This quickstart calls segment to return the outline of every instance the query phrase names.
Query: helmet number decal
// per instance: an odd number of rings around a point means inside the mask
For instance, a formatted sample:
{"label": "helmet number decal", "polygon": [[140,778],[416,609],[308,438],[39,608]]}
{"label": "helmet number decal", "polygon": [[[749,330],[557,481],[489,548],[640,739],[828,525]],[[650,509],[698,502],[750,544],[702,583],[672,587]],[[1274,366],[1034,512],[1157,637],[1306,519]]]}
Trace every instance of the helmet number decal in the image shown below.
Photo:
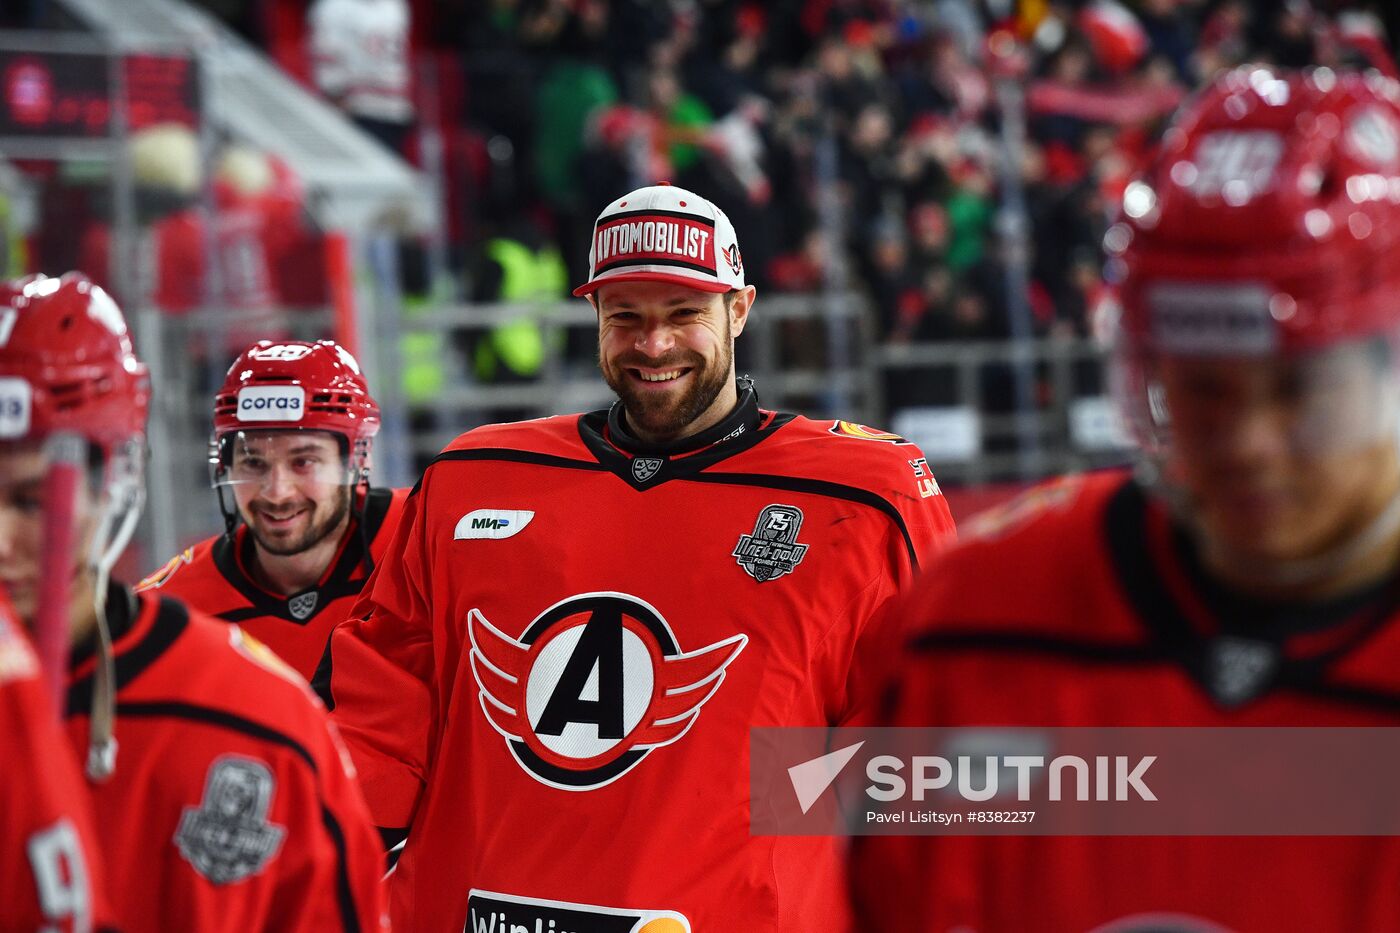
{"label": "helmet number decal", "polygon": [[32,400],[32,388],[29,382],[22,378],[6,377],[0,379],[0,438],[7,439],[22,438],[28,435],[31,424]]}
{"label": "helmet number decal", "polygon": [[1275,171],[1283,154],[1283,140],[1277,133],[1266,131],[1220,131],[1205,136],[1200,143],[1195,159],[1198,171],[1192,188],[1197,197],[1220,197],[1233,206],[1243,204],[1269,188],[1273,183]]}
{"label": "helmet number decal", "polygon": [[298,422],[302,420],[305,412],[305,391],[301,386],[250,386],[240,389],[237,398],[237,419],[241,421],[264,422],[273,421]]}

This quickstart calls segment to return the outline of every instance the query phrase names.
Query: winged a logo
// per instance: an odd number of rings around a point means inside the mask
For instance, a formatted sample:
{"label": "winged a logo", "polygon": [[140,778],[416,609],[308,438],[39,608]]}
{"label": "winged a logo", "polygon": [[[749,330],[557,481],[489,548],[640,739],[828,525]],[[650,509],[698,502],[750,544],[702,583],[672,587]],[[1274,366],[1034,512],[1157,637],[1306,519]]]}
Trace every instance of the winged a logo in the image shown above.
{"label": "winged a logo", "polygon": [[541,613],[517,640],[499,629],[477,608],[469,611],[470,659],[483,712],[522,768],[539,782],[564,790],[587,792],[615,781],[655,750],[680,740],[698,720],[702,707],[719,691],[729,666],[747,645],[747,634],[737,634],[693,651],[683,651],[665,619],[645,601],[623,593],[600,592],[571,596]]}
{"label": "winged a logo", "polygon": [[743,260],[736,243],[721,249],[722,254],[726,262],[736,276],[742,274],[743,268]]}

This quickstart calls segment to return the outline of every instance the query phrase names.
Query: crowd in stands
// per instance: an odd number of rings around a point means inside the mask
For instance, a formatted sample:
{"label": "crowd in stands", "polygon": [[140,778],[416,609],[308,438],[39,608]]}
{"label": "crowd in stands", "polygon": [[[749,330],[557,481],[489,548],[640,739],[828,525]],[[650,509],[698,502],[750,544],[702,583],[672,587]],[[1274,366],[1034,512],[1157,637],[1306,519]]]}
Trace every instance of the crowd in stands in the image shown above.
{"label": "crowd in stands", "polygon": [[[995,71],[987,62],[989,39],[1004,31],[1025,43],[1030,59],[1016,80],[1026,96],[1028,136],[1015,161],[1030,220],[1031,308],[1038,333],[1083,335],[1100,288],[1100,242],[1134,166],[1148,154],[1160,123],[1190,90],[1222,68],[1252,60],[1287,66],[1365,64],[1395,70],[1386,50],[1385,4],[1258,0],[1096,0],[1090,3],[941,0],[449,0],[413,6],[415,52],[434,88],[417,88],[420,119],[439,122],[455,179],[453,229],[472,297],[494,297],[482,245],[496,235],[557,246],[573,282],[585,277],[590,221],[614,193],[662,178],[707,194],[723,207],[742,232],[748,275],[763,290],[812,292],[838,281],[854,281],[872,296],[884,340],[996,339],[1007,334],[1005,282],[996,223],[1004,169]],[[320,0],[324,4],[394,4],[404,0]]]}
{"label": "crowd in stands", "polygon": [[[423,167],[442,166],[457,297],[474,300],[565,297],[568,284],[585,279],[591,220],[615,194],[662,179],[696,190],[720,204],[740,231],[747,275],[764,292],[810,293],[849,284],[869,294],[882,341],[1000,339],[1010,333],[1001,206],[1007,183],[1021,187],[1029,231],[1029,304],[1034,331],[1041,335],[1086,336],[1101,284],[1101,240],[1136,165],[1149,156],[1162,121],[1191,90],[1220,70],[1245,61],[1397,69],[1387,46],[1400,12],[1377,0],[587,0],[195,0],[239,29],[386,145]],[[1024,100],[1026,136],[1014,153],[1002,145],[1003,82],[1013,83]],[[1001,71],[992,59],[1014,38],[1021,67]]]}

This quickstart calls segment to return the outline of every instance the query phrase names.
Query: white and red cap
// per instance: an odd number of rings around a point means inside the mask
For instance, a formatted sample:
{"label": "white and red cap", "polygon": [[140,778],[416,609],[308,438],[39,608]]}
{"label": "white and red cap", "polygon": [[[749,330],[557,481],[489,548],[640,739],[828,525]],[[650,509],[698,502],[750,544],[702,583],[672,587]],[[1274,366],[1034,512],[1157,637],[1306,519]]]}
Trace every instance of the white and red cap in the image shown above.
{"label": "white and red cap", "polygon": [[633,190],[604,209],[596,221],[590,253],[590,274],[589,281],[573,290],[575,296],[583,297],[611,282],[651,281],[668,282],[718,294],[745,287],[743,264],[733,226],[724,212],[700,195],[665,183]]}

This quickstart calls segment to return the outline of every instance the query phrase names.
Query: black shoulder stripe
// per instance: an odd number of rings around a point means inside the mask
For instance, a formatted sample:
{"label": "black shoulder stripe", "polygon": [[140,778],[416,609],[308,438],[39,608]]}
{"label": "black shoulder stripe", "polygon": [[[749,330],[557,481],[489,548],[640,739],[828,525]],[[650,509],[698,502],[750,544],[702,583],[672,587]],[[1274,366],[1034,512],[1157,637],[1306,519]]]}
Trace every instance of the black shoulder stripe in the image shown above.
{"label": "black shoulder stripe", "polygon": [[[238,544],[228,535],[221,535],[210,550],[215,567],[226,582],[245,598],[253,609],[257,610],[260,615],[277,615],[280,607],[285,605],[285,600],[278,600],[252,583],[240,568],[236,551]],[[244,543],[251,547],[251,537],[245,535]]]}
{"label": "black shoulder stripe", "polygon": [[524,450],[501,448],[479,448],[473,449],[445,451],[439,454],[428,464],[429,468],[441,461],[503,461],[569,469],[577,469],[593,471],[606,471],[606,467],[595,461],[574,459]]}
{"label": "black shoulder stripe", "polygon": [[320,698],[328,711],[334,710],[335,703],[331,687],[333,673],[332,635],[327,641],[322,656],[314,672],[310,682],[312,689]]}
{"label": "black shoulder stripe", "polygon": [[[180,601],[162,597],[158,602],[154,620],[150,629],[140,641],[115,657],[115,688],[118,693],[163,655],[175,642],[185,630],[189,622],[188,610]],[[93,675],[89,674],[69,685],[66,700],[66,716],[85,715],[91,711],[93,686]]]}
{"label": "black shoulder stripe", "polygon": [[890,501],[866,489],[821,480],[768,474],[698,472],[684,477],[686,481],[748,486],[812,494],[854,502],[874,508],[886,514],[895,524],[903,538],[912,567],[918,571],[919,562],[912,538],[902,514]]}
{"label": "black shoulder stripe", "polygon": [[1127,481],[1113,494],[1106,507],[1102,519],[1103,539],[1124,598],[1155,640],[1186,658],[1192,651],[1196,636],[1176,599],[1158,573],[1148,548],[1147,501],[1142,489],[1135,482]]}
{"label": "black shoulder stripe", "polygon": [[167,702],[141,702],[117,703],[118,720],[123,717],[140,718],[173,718],[189,720],[251,736],[290,749],[306,762],[313,772],[318,771],[315,759],[304,745],[282,732],[229,711],[191,703],[171,701]]}
{"label": "black shoulder stripe", "polygon": [[337,896],[343,928],[348,933],[358,933],[361,929],[349,873],[347,851],[343,830],[330,809],[323,802],[321,810],[322,822],[336,850],[338,862],[337,871]]}
{"label": "black shoulder stripe", "polygon": [[[304,745],[282,732],[228,711],[195,704],[175,702],[118,703],[117,718],[154,718],[168,717],[189,720],[248,735],[290,749],[308,765],[314,775],[318,775],[318,768],[314,758]],[[339,823],[323,801],[321,806],[322,822],[337,852],[337,895],[344,930],[358,933],[361,929],[350,882],[345,838]]]}
{"label": "black shoulder stripe", "polygon": [[909,651],[915,654],[966,653],[977,652],[1011,654],[1040,654],[1068,661],[1093,664],[1117,664],[1130,665],[1170,663],[1174,658],[1158,646],[1150,643],[1136,644],[1095,641],[1023,631],[990,632],[967,628],[919,633],[910,637],[906,644]]}

